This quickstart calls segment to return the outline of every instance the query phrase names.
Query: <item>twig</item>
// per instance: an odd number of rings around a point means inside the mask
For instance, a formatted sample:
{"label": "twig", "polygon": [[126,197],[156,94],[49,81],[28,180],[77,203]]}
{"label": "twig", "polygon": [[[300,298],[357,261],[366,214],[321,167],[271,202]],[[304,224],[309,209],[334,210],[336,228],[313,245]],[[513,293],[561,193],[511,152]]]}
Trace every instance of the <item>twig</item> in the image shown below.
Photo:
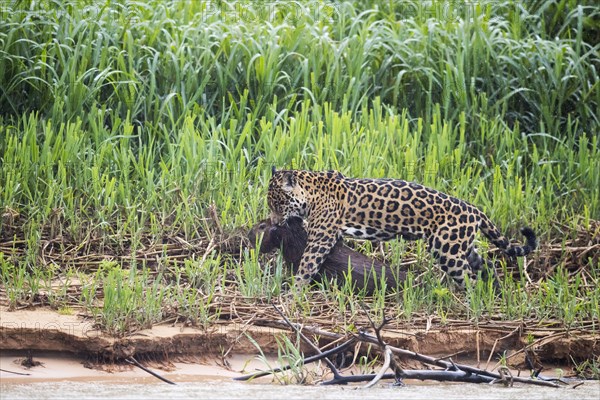
{"label": "twig", "polygon": [[[291,323],[280,309],[274,304],[272,304],[273,308],[274,308],[293,331],[297,334],[318,354],[323,354],[321,350],[311,341],[295,326]],[[334,375],[334,379],[341,377],[337,368],[329,358],[326,357],[323,359],[330,369]]]}
{"label": "twig", "polygon": [[381,380],[387,370],[390,366],[391,359],[392,357],[392,353],[389,347],[385,346],[384,353],[384,363],[382,367],[376,376],[367,384],[363,387],[363,389],[367,389],[373,386],[380,380]]}
{"label": "twig", "polygon": [[210,239],[210,241],[198,265],[203,266],[208,256],[216,247],[215,243],[214,236]]}
{"label": "twig", "polygon": [[[403,370],[403,379],[422,380],[432,380],[444,382],[454,382],[477,383],[487,383],[492,382],[493,378],[486,376],[468,373],[464,371],[453,371],[431,370]],[[367,374],[363,375],[357,375],[345,376],[340,379],[344,383],[352,383],[368,381],[372,380],[377,375],[373,374]],[[382,379],[393,379],[397,376],[393,373],[387,373],[382,376]]]}
{"label": "twig", "polygon": [[155,377],[169,384],[174,385],[175,385],[175,383],[171,381],[148,369],[142,365],[132,356],[124,360],[128,363],[134,365]]}
{"label": "twig", "polygon": [[1,372],[4,372],[13,374],[18,375],[29,376],[32,374],[28,373],[24,373],[18,372],[2,369],[0,369]]}
{"label": "twig", "polygon": [[223,236],[223,231],[220,223],[220,219],[218,215],[216,206],[214,203],[209,206],[209,212],[211,217],[220,236]]}
{"label": "twig", "polygon": [[[435,358],[395,347],[389,346],[393,353],[402,356],[432,365],[436,365],[443,368],[448,369],[452,368],[453,364],[442,360],[436,360]],[[499,374],[483,370],[466,365],[459,364],[455,364],[455,366],[466,373],[472,374],[476,374],[493,378],[502,378]],[[513,377],[514,382],[526,383],[535,385],[559,388],[560,386],[551,382],[518,377]],[[375,344],[378,343],[376,338],[367,334],[363,334],[360,338],[367,342]]]}
{"label": "twig", "polygon": [[460,370],[456,364],[454,362],[450,356],[448,359],[448,360],[452,365],[452,369],[450,370],[454,371],[458,371]]}
{"label": "twig", "polygon": [[451,357],[453,357],[461,354],[465,352],[462,350],[460,350],[456,352],[445,356],[434,359],[437,361],[440,360],[449,360],[451,363]]}
{"label": "twig", "polygon": [[480,359],[480,330],[478,329],[476,333],[476,346],[477,362],[477,366],[479,369],[481,360]]}
{"label": "twig", "polygon": [[[329,356],[340,352],[345,350],[357,340],[354,337],[345,342],[341,345],[317,355],[309,357],[304,359],[304,364],[308,364],[325,358]],[[266,371],[262,371],[234,378],[232,379],[239,381],[245,381],[256,378],[276,373],[285,371],[291,368],[291,365],[286,365],[288,366],[280,367]]]}
{"label": "twig", "polygon": [[515,329],[506,335],[500,338],[496,339],[493,346],[484,369],[487,370],[491,361],[491,359],[494,353],[496,347],[499,342],[510,337],[517,332],[522,328],[521,326],[517,326]]}
{"label": "twig", "polygon": [[[414,352],[389,345],[390,350],[397,355],[432,365],[436,365],[445,369],[450,369],[453,367],[452,363]],[[475,374],[481,376],[489,377],[493,379],[502,378],[499,374],[466,365],[458,364],[454,364],[467,374]],[[560,386],[554,383],[541,380],[537,380],[520,377],[513,377],[514,382],[550,387],[559,388]],[[317,328],[305,327],[299,329],[333,339],[341,339],[343,335]],[[375,344],[379,343],[376,337],[363,333],[360,337],[355,339],[365,342]],[[412,371],[403,371],[407,374]],[[351,382],[345,378],[345,382]]]}
{"label": "twig", "polygon": [[369,388],[376,384],[381,378],[387,369],[390,368],[394,371],[397,383],[401,383],[404,371],[398,366],[394,359],[391,349],[385,342],[381,334],[383,328],[390,320],[384,316],[383,320],[377,328],[374,323],[363,304],[361,302],[361,306],[366,314],[369,321],[376,334],[379,345],[384,355],[384,364],[382,368],[375,378],[363,388]]}
{"label": "twig", "polygon": [[[559,337],[569,334],[571,332],[565,331],[560,331],[560,332],[547,336],[541,338],[526,346],[512,354],[506,357],[506,360],[508,360],[519,354],[537,346],[541,344],[542,342],[551,341]],[[497,368],[500,363],[498,362],[493,369]],[[574,332],[578,330],[572,331]]]}
{"label": "twig", "polygon": [[497,378],[490,382],[490,384],[494,384],[498,382],[502,382],[506,387],[511,387],[513,386],[514,378],[512,374],[508,368],[504,366],[503,366],[498,370],[500,377],[501,378]]}

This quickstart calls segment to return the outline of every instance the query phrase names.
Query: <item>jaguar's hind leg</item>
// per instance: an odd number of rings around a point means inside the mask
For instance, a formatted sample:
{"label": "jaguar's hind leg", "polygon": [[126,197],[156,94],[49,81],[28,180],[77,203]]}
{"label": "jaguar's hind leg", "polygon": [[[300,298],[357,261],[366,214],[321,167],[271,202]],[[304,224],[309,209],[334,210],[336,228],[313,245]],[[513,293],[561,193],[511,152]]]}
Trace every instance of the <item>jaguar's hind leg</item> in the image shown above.
{"label": "jaguar's hind leg", "polygon": [[472,247],[467,256],[467,260],[474,276],[476,277],[480,271],[482,279],[486,280],[493,280],[493,285],[496,289],[499,288],[499,283],[494,263],[488,259],[484,259],[477,251],[475,247]]}
{"label": "jaguar's hind leg", "polygon": [[484,278],[491,276],[495,276],[495,267],[493,263],[489,260],[482,257],[473,246],[469,252],[467,256],[467,260],[474,275],[477,275],[480,271]]}
{"label": "jaguar's hind leg", "polygon": [[429,248],[431,253],[437,261],[441,269],[449,275],[457,284],[463,290],[466,286],[466,277],[472,280],[477,277],[474,275],[466,253],[463,249],[470,248],[469,244],[473,242],[473,238],[467,239],[463,241],[456,241],[452,243],[445,243],[435,236],[428,241]]}

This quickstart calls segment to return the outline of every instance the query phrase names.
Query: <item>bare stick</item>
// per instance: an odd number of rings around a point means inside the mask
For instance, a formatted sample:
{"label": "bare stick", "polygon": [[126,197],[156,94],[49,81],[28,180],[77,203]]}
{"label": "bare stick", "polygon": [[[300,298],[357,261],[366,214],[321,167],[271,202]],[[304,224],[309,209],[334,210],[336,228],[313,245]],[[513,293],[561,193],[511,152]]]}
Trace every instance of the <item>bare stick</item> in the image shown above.
{"label": "bare stick", "polygon": [[[389,345],[390,350],[397,355],[425,363],[426,364],[435,365],[447,369],[451,369],[454,367],[452,363],[415,352],[410,351]],[[479,376],[483,376],[497,379],[502,377],[499,374],[466,365],[459,364],[455,364],[456,367],[468,374],[475,374]],[[514,382],[550,387],[559,388],[560,386],[556,383],[520,377],[513,377]],[[306,327],[301,327],[295,324],[299,329],[321,335],[332,339],[332,340],[344,337],[343,335],[327,331],[319,328]],[[376,337],[364,333],[355,339],[366,343],[379,344]],[[404,371],[405,374],[411,371]],[[350,382],[346,379],[343,380]],[[280,326],[280,324],[274,324]]]}
{"label": "bare stick", "polygon": [[507,387],[512,387],[513,385],[514,380],[512,374],[508,368],[504,366],[498,369],[501,378],[494,379],[490,384],[501,382]]}
{"label": "bare stick", "polygon": [[[489,383],[494,379],[486,376],[472,374],[462,371],[423,370],[405,370],[403,373],[403,379],[420,380],[431,380],[443,382],[454,382],[477,383]],[[376,375],[374,374],[367,374],[365,375],[357,375],[345,376],[340,379],[340,382],[345,383],[352,383],[368,381],[373,379]],[[382,379],[393,379],[397,376],[392,373],[387,373],[382,376]]]}
{"label": "bare stick", "polygon": [[32,374],[28,373],[24,373],[18,372],[2,369],[0,369],[1,372],[4,372],[13,374],[18,375],[29,376]]}
{"label": "bare stick", "polygon": [[148,369],[139,363],[135,358],[132,356],[124,360],[128,363],[134,365],[148,373],[153,376],[169,384],[174,385],[175,385],[175,383],[171,381]]}
{"label": "bare stick", "polygon": [[[384,368],[380,372],[382,375],[389,367],[393,370],[395,374],[397,382],[401,382],[403,371],[401,367],[397,364],[392,353],[391,349],[383,339],[381,332],[383,328],[390,320],[384,316],[383,320],[377,328],[374,323],[363,304],[361,302],[361,307],[366,314],[369,321],[372,327],[375,331],[378,343],[381,349],[384,354],[384,361],[385,359]],[[373,386],[381,377],[377,378],[379,379],[374,379],[367,387]]]}
{"label": "bare stick", "polygon": [[380,380],[381,380],[387,370],[390,366],[391,359],[392,357],[392,353],[389,347],[385,346],[384,353],[384,363],[382,367],[378,373],[368,384],[363,387],[363,389],[367,389],[373,386]]}
{"label": "bare stick", "polygon": [[522,327],[519,325],[512,331],[506,335],[500,338],[496,339],[492,347],[492,349],[488,358],[485,368],[483,368],[487,370],[488,368],[497,345],[499,342],[510,337],[521,329]]}
{"label": "bare stick", "polygon": [[[540,345],[542,342],[546,343],[565,335],[576,331],[567,332],[569,331],[561,331],[556,333],[539,339],[531,343],[519,350],[506,357],[506,360],[508,360],[523,352]],[[500,364],[498,363],[492,368],[495,369]]]}
{"label": "bare stick", "polygon": [[[393,346],[389,346],[393,353],[402,356],[429,364],[439,366],[446,369],[450,369],[454,366],[451,363],[441,360],[437,360],[434,358],[414,352],[398,348]],[[499,374],[472,367],[467,365],[459,364],[453,364],[459,369],[467,373],[499,379],[503,378]],[[545,386],[558,388],[560,386],[554,383],[541,380],[536,380],[519,377],[513,377],[513,381],[516,382],[536,385],[541,386]],[[374,337],[365,333],[361,335],[360,340],[370,343],[376,344],[378,343],[377,338]]]}
{"label": "bare stick", "polygon": [[[274,304],[272,304],[273,307],[280,315],[292,330],[302,338],[317,354],[322,354],[322,351],[311,341],[295,326],[290,322],[281,310]],[[335,378],[340,377],[339,371],[329,358],[327,357],[323,359],[328,366],[332,372]]]}

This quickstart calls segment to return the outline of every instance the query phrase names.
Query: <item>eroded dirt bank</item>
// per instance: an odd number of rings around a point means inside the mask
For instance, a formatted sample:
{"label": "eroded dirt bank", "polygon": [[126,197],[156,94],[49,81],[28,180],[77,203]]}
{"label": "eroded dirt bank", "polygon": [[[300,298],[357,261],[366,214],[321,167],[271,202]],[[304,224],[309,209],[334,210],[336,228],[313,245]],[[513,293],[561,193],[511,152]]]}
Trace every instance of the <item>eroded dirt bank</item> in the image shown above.
{"label": "eroded dirt bank", "polygon": [[[95,363],[114,362],[133,356],[142,359],[169,360],[174,361],[191,358],[220,359],[226,366],[228,357],[237,354],[258,354],[258,350],[249,338],[255,341],[265,353],[277,354],[277,335],[291,335],[281,321],[267,320],[253,320],[252,324],[222,321],[209,330],[163,324],[120,338],[111,337],[95,329],[92,321],[73,315],[62,315],[50,309],[44,309],[9,311],[5,308],[0,308],[0,349],[4,354],[27,353],[54,352],[81,357]],[[573,360],[585,360],[600,355],[600,335],[578,330],[569,331],[550,329],[528,329],[522,326],[493,323],[482,323],[477,327],[460,324],[439,327],[434,324],[414,325],[401,329],[396,328],[384,331],[384,338],[390,345],[436,357],[466,357],[485,366],[489,359],[492,368],[500,355],[508,356],[509,365],[527,370],[523,349],[527,349],[531,360],[540,365],[572,365]],[[319,335],[323,345],[329,340],[325,335]],[[307,332],[311,333],[311,327],[307,325]],[[312,352],[307,348],[303,348],[308,353]]]}

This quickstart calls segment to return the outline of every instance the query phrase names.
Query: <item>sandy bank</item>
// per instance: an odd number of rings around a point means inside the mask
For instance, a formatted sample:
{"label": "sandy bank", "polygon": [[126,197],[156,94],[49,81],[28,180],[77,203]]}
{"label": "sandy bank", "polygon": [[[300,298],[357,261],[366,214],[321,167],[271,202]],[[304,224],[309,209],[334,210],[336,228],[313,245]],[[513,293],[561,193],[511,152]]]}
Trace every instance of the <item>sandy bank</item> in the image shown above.
{"label": "sandy bank", "polygon": [[[23,371],[16,360],[31,354],[35,360],[43,362],[45,367],[36,367],[28,379],[51,379],[100,377],[120,371],[119,376],[146,378],[147,373],[123,364],[124,359],[131,356],[169,372],[185,375],[223,377],[230,378],[240,373],[249,362],[259,353],[249,337],[257,343],[266,354],[277,355],[277,335],[290,335],[288,330],[278,328],[277,321],[255,321],[251,324],[222,321],[208,330],[170,325],[158,325],[121,338],[111,337],[96,329],[92,321],[76,315],[62,315],[50,309],[41,309],[10,311],[0,307],[0,369]],[[516,368],[526,369],[522,349],[533,342],[531,349],[537,361],[547,369],[554,365],[569,366],[573,359],[585,359],[600,354],[600,336],[580,331],[563,332],[554,330],[535,330],[489,323],[476,326],[461,325],[396,328],[383,331],[385,340],[392,345],[436,357],[453,356],[454,360],[469,360],[484,367],[490,358],[490,369],[497,361],[499,354],[517,354],[510,358],[510,365]],[[2,378],[16,378],[3,373]],[[322,345],[328,341],[321,337]],[[313,353],[307,348],[302,348],[308,353]],[[84,368],[84,364],[95,369]]]}

